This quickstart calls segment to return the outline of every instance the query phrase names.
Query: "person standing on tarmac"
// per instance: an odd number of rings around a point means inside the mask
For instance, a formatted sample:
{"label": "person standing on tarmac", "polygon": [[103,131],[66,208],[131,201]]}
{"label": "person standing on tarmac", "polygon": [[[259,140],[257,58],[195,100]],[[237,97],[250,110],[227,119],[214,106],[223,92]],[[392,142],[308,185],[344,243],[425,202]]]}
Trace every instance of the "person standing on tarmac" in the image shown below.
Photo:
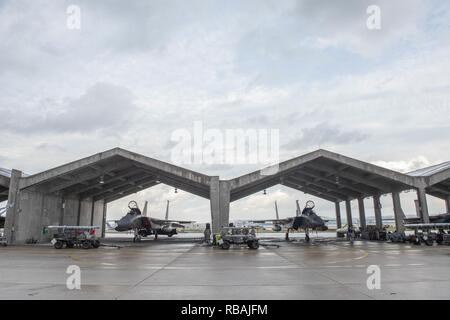
{"label": "person standing on tarmac", "polygon": [[211,228],[209,222],[208,224],[207,222],[206,227],[204,231],[204,241],[206,244],[210,244],[211,234]]}

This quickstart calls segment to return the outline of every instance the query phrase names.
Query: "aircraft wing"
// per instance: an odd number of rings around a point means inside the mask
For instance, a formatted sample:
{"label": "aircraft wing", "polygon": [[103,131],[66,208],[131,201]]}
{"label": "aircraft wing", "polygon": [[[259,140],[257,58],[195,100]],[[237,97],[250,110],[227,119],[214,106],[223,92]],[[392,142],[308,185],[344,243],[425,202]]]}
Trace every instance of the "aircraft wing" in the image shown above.
{"label": "aircraft wing", "polygon": [[247,222],[252,223],[265,223],[282,224],[287,224],[291,222],[292,222],[293,219],[291,218],[287,218],[285,219],[274,219],[256,220],[250,220]]}
{"label": "aircraft wing", "polygon": [[160,225],[166,225],[170,224],[173,226],[175,226],[177,223],[180,227],[184,224],[188,224],[196,222],[194,221],[190,221],[172,220],[167,220],[152,218],[150,218],[152,222]]}
{"label": "aircraft wing", "polygon": [[174,222],[170,222],[172,223],[169,223],[172,228],[185,228],[185,225]]}
{"label": "aircraft wing", "polygon": [[407,228],[411,228],[412,229],[416,228],[433,229],[441,229],[439,228],[445,229],[449,229],[450,227],[450,223],[420,223],[416,224],[407,224],[403,225]]}
{"label": "aircraft wing", "polygon": [[195,223],[195,221],[190,221],[174,220],[162,220],[162,221],[170,223],[174,223],[185,224]]}

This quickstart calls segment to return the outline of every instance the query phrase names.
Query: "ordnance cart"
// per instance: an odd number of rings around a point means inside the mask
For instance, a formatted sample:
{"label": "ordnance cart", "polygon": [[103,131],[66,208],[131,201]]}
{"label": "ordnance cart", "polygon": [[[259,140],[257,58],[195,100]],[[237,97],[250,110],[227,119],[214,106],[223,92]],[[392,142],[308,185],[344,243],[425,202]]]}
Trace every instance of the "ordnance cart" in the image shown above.
{"label": "ordnance cart", "polygon": [[80,247],[84,249],[97,248],[100,246],[100,242],[97,236],[97,232],[100,228],[97,226],[48,226],[47,229],[53,233],[53,238],[51,242],[57,250],[65,247],[67,248]]}

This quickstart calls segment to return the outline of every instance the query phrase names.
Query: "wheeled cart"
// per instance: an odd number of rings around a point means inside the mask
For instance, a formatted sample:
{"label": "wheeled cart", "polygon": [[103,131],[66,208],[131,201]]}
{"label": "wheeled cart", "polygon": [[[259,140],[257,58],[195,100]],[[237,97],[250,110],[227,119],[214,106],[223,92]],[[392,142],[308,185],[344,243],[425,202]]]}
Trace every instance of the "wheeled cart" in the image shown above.
{"label": "wheeled cart", "polygon": [[100,246],[100,242],[97,236],[96,237],[97,232],[100,228],[97,226],[48,226],[47,229],[53,233],[53,238],[51,242],[56,249],[61,249],[64,247],[69,248],[80,247],[84,249],[97,248]]}

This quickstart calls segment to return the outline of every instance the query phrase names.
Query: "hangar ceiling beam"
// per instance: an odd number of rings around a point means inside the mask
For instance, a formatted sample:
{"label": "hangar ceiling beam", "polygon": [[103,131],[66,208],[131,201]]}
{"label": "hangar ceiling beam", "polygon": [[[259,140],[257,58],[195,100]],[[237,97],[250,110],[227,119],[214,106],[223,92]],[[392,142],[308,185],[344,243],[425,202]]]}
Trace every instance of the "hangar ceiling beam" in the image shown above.
{"label": "hangar ceiling beam", "polygon": [[[122,198],[138,192],[141,190],[132,189],[132,190],[125,191],[119,194],[111,195],[104,198],[102,199],[107,203],[109,203]],[[142,190],[145,189],[152,187],[158,184],[159,183],[153,182],[149,183],[147,183],[142,185]]]}
{"label": "hangar ceiling beam", "polygon": [[[357,185],[354,183],[349,182],[343,179],[346,179],[344,178],[339,178],[338,180],[337,187],[342,186],[348,189],[361,193],[361,192],[367,195],[375,194],[375,193],[379,192],[378,189],[371,187],[366,186],[359,183]],[[320,180],[328,181],[328,182],[336,184],[336,179],[331,178],[329,177],[335,174],[333,174],[329,176],[324,175],[318,171],[309,169],[310,170],[305,170],[306,168],[303,170],[299,171],[300,173],[311,177]]]}
{"label": "hangar ceiling beam", "polygon": [[265,180],[257,184],[252,184],[245,188],[241,188],[237,190],[233,190],[231,191],[230,202],[238,200],[255,193],[281,183],[282,178],[278,177],[269,180]]}
{"label": "hangar ceiling beam", "polygon": [[311,167],[314,169],[321,171],[327,172],[333,175],[339,176],[356,182],[357,183],[365,184],[377,189],[378,190],[384,192],[388,192],[391,190],[386,190],[386,186],[385,184],[376,182],[349,172],[341,171],[323,165],[310,163],[307,167]]}
{"label": "hangar ceiling beam", "polygon": [[101,190],[97,190],[81,194],[80,195],[81,200],[82,198],[98,197],[98,195],[101,199],[103,195],[107,195],[112,192],[117,193],[121,191],[130,187],[135,187],[143,183],[146,183],[151,178],[153,182],[157,180],[151,175],[137,176],[131,177],[125,181],[120,181],[117,183],[107,186]]}
{"label": "hangar ceiling beam", "polygon": [[[92,189],[99,189],[107,187],[110,183],[118,180],[122,181],[126,181],[127,177],[131,177],[136,175],[137,173],[142,172],[140,169],[137,169],[131,170],[127,168],[111,177],[111,178],[104,179],[104,183],[102,184],[101,185],[99,181],[94,182],[90,182],[87,186],[81,186],[73,188],[71,188],[67,190],[67,194],[78,194],[86,192]],[[93,178],[98,178],[98,175]]]}
{"label": "hangar ceiling beam", "polygon": [[209,191],[209,187],[206,187],[194,181],[184,180],[178,177],[173,176],[159,170],[155,171],[149,169],[143,166],[137,166],[144,171],[154,175],[158,180],[165,184],[185,191],[204,198],[209,199],[210,196]]}
{"label": "hangar ceiling beam", "polygon": [[[74,185],[82,183],[95,178],[101,175],[97,172],[90,172],[86,173],[83,173],[79,175],[70,175],[72,179],[50,187],[48,191],[50,193],[56,192],[60,190],[65,189]],[[104,167],[103,170],[106,171],[112,171],[117,170],[124,167],[124,162],[116,162],[115,163]]]}
{"label": "hangar ceiling beam", "polygon": [[282,183],[282,184],[291,188],[304,192],[323,199],[333,202],[338,202],[342,200],[344,200],[333,196],[332,196],[321,193],[311,189],[311,188],[286,180],[285,179]]}
{"label": "hangar ceiling beam", "polygon": [[446,189],[439,187],[441,186],[434,185],[429,188],[433,191],[435,191],[439,192],[444,195],[450,195],[450,189]]}
{"label": "hangar ceiling beam", "polygon": [[324,181],[320,182],[310,178],[302,176],[298,174],[294,174],[292,177],[306,183],[307,184],[311,184],[320,187],[324,188],[327,190],[332,191],[338,194],[342,194],[344,196],[348,198],[349,197],[357,198],[364,195],[363,193],[354,191],[349,189],[345,190],[345,186],[340,188],[334,184]]}
{"label": "hangar ceiling beam", "polygon": [[8,188],[9,188],[10,182],[10,178],[2,175],[0,175],[0,186],[2,186]]}
{"label": "hangar ceiling beam", "polygon": [[290,177],[286,179],[295,184],[300,185],[316,192],[322,194],[334,197],[342,200],[346,200],[350,197],[348,195],[341,193],[339,193],[329,190],[326,188],[320,186],[316,186],[311,184],[308,184],[293,177]]}
{"label": "hangar ceiling beam", "polygon": [[123,194],[128,192],[135,193],[136,193],[144,189],[158,184],[155,180],[147,181],[149,180],[144,180],[142,181],[136,182],[135,185],[126,185],[122,187],[121,187],[117,190],[112,190],[93,196],[94,201],[102,200],[103,199],[117,195],[123,197]]}

